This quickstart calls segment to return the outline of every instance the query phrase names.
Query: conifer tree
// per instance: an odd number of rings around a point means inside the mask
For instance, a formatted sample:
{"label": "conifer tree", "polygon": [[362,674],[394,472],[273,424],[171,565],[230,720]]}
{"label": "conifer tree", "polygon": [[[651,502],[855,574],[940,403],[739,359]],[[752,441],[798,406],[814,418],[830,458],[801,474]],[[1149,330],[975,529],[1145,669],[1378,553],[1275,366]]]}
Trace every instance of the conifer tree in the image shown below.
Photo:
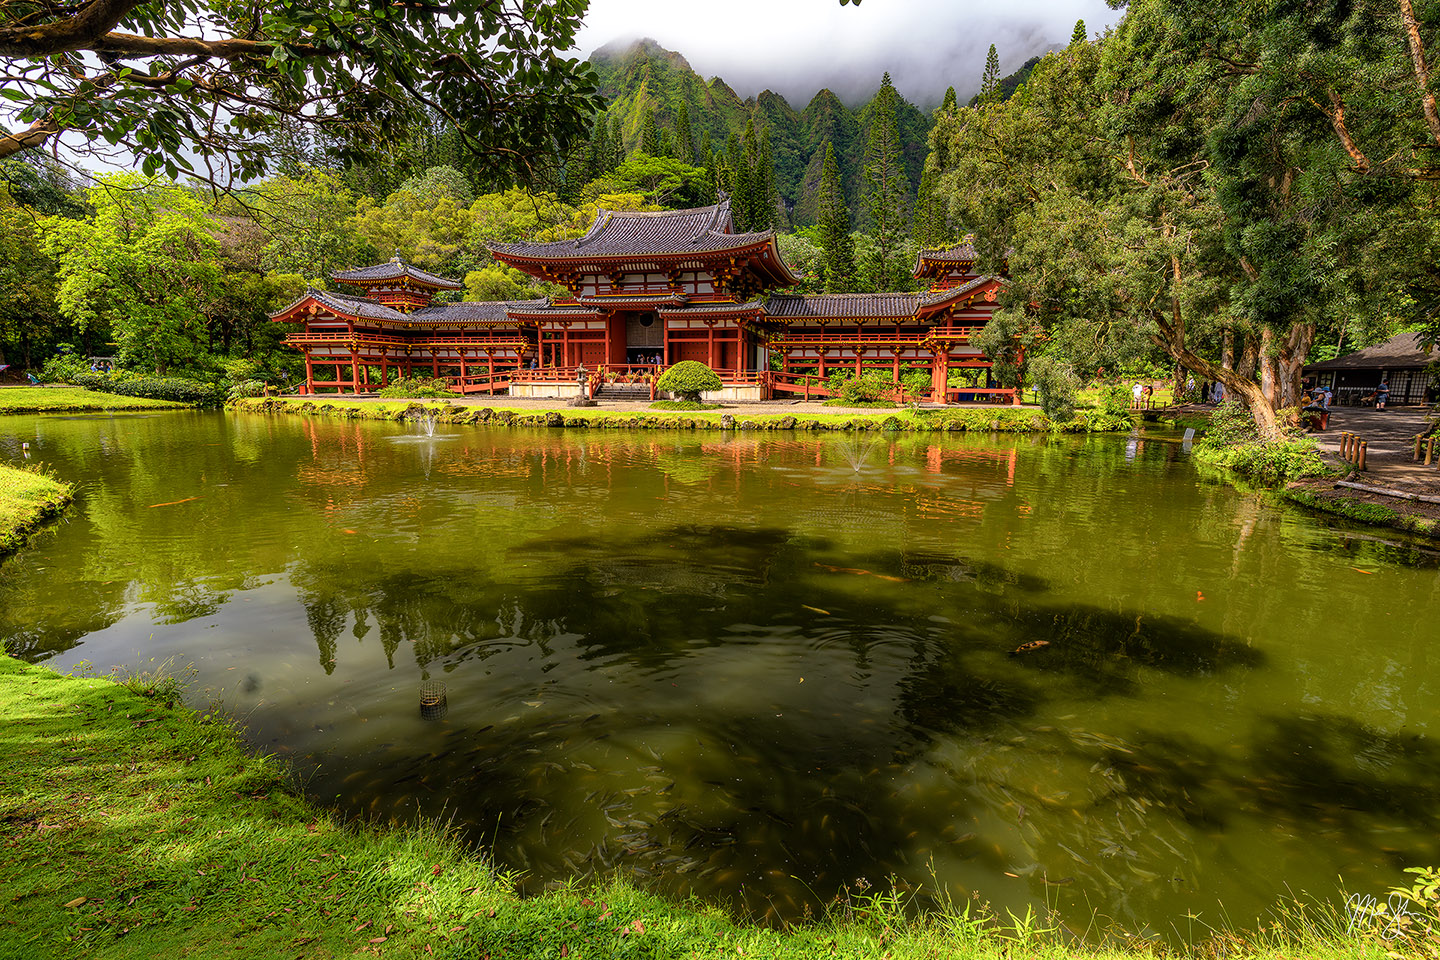
{"label": "conifer tree", "polygon": [[653,107],[646,112],[642,127],[639,151],[652,157],[659,156],[659,139],[654,110]]}
{"label": "conifer tree", "polygon": [[954,86],[950,86],[947,90],[940,109],[941,113],[954,114],[957,110],[958,106],[958,102]]}
{"label": "conifer tree", "polygon": [[702,166],[707,172],[703,203],[708,204],[716,202],[716,192],[719,185],[719,164],[713,148],[710,134],[708,130],[702,132],[701,142],[696,161],[697,165]]}
{"label": "conifer tree", "polygon": [[1078,43],[1083,43],[1087,42],[1088,37],[1086,25],[1084,19],[1079,19],[1076,23],[1070,41],[1070,46],[1074,46]]}
{"label": "conifer tree", "polygon": [[937,170],[933,158],[925,164],[917,194],[915,210],[913,236],[917,244],[923,248],[939,248],[949,243],[945,200],[936,190]]}
{"label": "conifer tree", "polygon": [[765,230],[776,228],[779,224],[780,212],[779,208],[780,198],[776,181],[772,147],[768,127],[761,136],[757,170],[755,178],[757,209],[757,221],[750,229],[755,230]]}
{"label": "conifer tree", "polygon": [[681,99],[676,120],[675,144],[674,157],[685,163],[694,165],[696,161],[692,131],[687,102]]}
{"label": "conifer tree", "polygon": [[674,158],[674,146],[669,131],[663,127],[658,130],[657,156]]}
{"label": "conifer tree", "polygon": [[998,55],[995,45],[991,44],[989,50],[982,79],[979,99],[981,106],[997,102],[1001,99],[1000,93]]}
{"label": "conifer tree", "polygon": [[910,186],[903,165],[903,156],[896,116],[898,96],[887,71],[873,103],[869,135],[865,156],[863,201],[873,242],[867,272],[880,291],[897,289],[902,280],[901,262],[903,238],[908,230],[907,202]]}
{"label": "conifer tree", "polygon": [[595,179],[612,168],[607,165],[609,152],[608,125],[605,116],[600,116],[596,120],[586,154],[584,177],[587,182]]}
{"label": "conifer tree", "polygon": [[856,273],[854,240],[851,234],[849,213],[832,144],[827,141],[817,201],[817,217],[818,239],[821,250],[820,266],[824,290],[828,293],[842,293],[854,291]]}
{"label": "conifer tree", "polygon": [[764,228],[756,225],[764,218],[760,208],[764,188],[760,181],[759,149],[753,115],[747,123],[738,164],[736,166],[736,182],[733,196],[737,227],[740,231],[745,232]]}
{"label": "conifer tree", "polygon": [[611,116],[609,126],[609,154],[606,162],[608,169],[613,169],[623,163],[626,156],[620,120],[615,116]]}

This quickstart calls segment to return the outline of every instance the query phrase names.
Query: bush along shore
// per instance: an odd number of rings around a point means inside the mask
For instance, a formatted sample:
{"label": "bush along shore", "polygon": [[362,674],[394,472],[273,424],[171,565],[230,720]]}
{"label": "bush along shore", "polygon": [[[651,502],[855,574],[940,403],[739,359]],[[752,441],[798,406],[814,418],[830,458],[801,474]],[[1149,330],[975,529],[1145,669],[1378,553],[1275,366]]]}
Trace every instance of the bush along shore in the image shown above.
{"label": "bush along shore", "polygon": [[696,430],[754,430],[1043,433],[1048,432],[1112,432],[1132,429],[1130,418],[1088,410],[1068,422],[1055,424],[1036,408],[978,407],[943,409],[894,408],[867,414],[728,414],[724,408],[676,413],[670,410],[650,411],[543,410],[457,405],[447,403],[391,402],[281,398],[252,398],[233,401],[229,407],[242,412],[314,415],[342,418],[400,421],[432,416],[437,423],[554,428]]}
{"label": "bush along shore", "polygon": [[[115,958],[254,956],[319,957],[362,955],[468,958],[855,958],[1152,957],[1158,943],[1086,947],[1056,923],[1033,915],[996,920],[972,899],[925,912],[912,911],[903,896],[885,892],[844,895],[819,920],[778,930],[737,922],[712,905],[665,900],[618,879],[595,879],[532,898],[518,897],[509,878],[439,825],[385,826],[343,823],[296,792],[283,765],[245,750],[235,729],[219,716],[184,707],[179,682],[163,675],[110,678],[65,676],[0,655],[0,763],[8,788],[0,798],[5,856],[0,862],[0,956]],[[1424,954],[1427,943],[1352,929],[1335,912],[1297,907],[1253,938],[1229,932],[1181,953],[1243,957],[1376,958]],[[1410,909],[1417,918],[1433,916],[1433,901],[1422,897]]]}
{"label": "bush along shore", "polygon": [[32,414],[30,413],[153,410],[184,410],[188,404],[168,400],[118,395],[93,391],[79,387],[8,387],[0,390],[0,415]]}
{"label": "bush along shore", "polygon": [[58,515],[71,501],[73,492],[71,486],[52,477],[40,466],[18,468],[0,464],[0,559],[18,549],[47,520]]}

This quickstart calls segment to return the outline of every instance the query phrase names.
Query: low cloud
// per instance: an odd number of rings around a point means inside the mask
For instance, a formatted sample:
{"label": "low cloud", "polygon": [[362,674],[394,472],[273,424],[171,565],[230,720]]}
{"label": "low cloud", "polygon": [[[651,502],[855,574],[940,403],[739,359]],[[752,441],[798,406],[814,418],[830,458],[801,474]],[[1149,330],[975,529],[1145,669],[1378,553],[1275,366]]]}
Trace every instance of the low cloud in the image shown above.
{"label": "low cloud", "polygon": [[948,0],[864,0],[861,6],[840,6],[837,0],[711,0],[684,4],[669,0],[593,0],[579,44],[584,55],[615,39],[648,37],[684,55],[703,77],[720,76],[742,96],[752,96],[767,88],[781,94],[799,110],[816,91],[826,86],[851,105],[870,97],[887,70],[902,95],[925,108],[937,105],[947,87],[953,85],[963,99],[977,91],[989,44],[996,44],[1003,75],[1017,69],[1025,60],[1069,40],[1075,20],[1084,19],[1092,35],[1117,21],[1120,15],[1101,0],[1011,0],[1000,9]]}

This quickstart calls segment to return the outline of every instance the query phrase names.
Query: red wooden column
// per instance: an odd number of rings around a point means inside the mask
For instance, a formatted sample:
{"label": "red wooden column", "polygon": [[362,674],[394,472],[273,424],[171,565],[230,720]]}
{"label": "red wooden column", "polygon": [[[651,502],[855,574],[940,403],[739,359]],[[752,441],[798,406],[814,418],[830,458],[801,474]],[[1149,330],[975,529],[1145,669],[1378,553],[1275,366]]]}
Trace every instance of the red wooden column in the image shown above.
{"label": "red wooden column", "polygon": [[948,345],[942,348],[937,349],[932,364],[932,386],[931,401],[935,403],[945,403],[947,399],[949,360],[949,349]]}
{"label": "red wooden column", "polygon": [[314,394],[314,387],[313,364],[310,350],[307,346],[304,351],[307,393]]}
{"label": "red wooden column", "polygon": [[[350,351],[351,359],[350,370],[351,368],[350,382],[352,395],[358,393],[360,379],[358,357],[358,352],[353,346]],[[337,370],[337,381],[338,379],[338,368]],[[337,386],[337,393],[340,392]]]}
{"label": "red wooden column", "polygon": [[707,332],[707,364],[712,370],[716,370],[714,327],[716,321],[710,320],[706,320]]}

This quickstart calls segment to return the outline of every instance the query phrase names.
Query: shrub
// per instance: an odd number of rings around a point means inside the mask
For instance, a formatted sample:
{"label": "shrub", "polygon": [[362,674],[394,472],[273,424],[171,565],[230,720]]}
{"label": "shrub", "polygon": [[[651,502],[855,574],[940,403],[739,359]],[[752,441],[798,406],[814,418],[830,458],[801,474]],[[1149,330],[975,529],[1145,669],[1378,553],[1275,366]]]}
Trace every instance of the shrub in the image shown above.
{"label": "shrub", "polygon": [[673,365],[664,372],[656,383],[657,390],[671,392],[680,399],[699,403],[701,391],[722,389],[723,383],[718,376],[706,365],[697,361],[682,361]]}
{"label": "shrub", "polygon": [[1266,442],[1261,439],[1253,417],[1244,405],[1235,401],[1227,401],[1216,408],[1210,419],[1210,427],[1195,448],[1197,459],[1232,471],[1260,484],[1278,486],[1300,479],[1327,475],[1331,471],[1321,458],[1314,440],[1297,433]]}
{"label": "shrub", "polygon": [[1127,417],[1133,401],[1133,396],[1130,390],[1121,385],[1112,384],[1103,388],[1099,397],[1100,407],[1104,414],[1111,417]]}
{"label": "shrub", "polygon": [[389,385],[378,391],[378,396],[385,398],[449,398],[457,396],[444,379],[406,378],[402,377],[391,381]]}
{"label": "shrub", "polygon": [[872,372],[848,379],[842,383],[839,393],[840,399],[848,403],[873,403],[890,400],[893,395],[895,384],[888,378],[880,374]]}
{"label": "shrub", "polygon": [[721,409],[722,404],[709,404],[697,401],[681,400],[661,400],[650,403],[650,409],[671,410],[698,410]]}
{"label": "shrub", "polygon": [[828,388],[833,394],[839,396],[845,383],[854,377],[853,371],[847,368],[833,370],[826,376],[826,384]]}
{"label": "shrub", "polygon": [[113,374],[103,374],[88,372],[73,377],[71,382],[88,390],[122,396],[167,400],[200,406],[217,405],[224,399],[224,390],[220,386],[183,378],[171,377],[148,377],[123,371],[117,371]]}
{"label": "shrub", "polygon": [[51,383],[77,383],[76,377],[93,374],[84,358],[74,354],[65,354],[52,357],[45,362],[39,375],[41,381]]}
{"label": "shrub", "polygon": [[258,397],[263,395],[265,390],[265,384],[262,380],[254,379],[237,381],[229,390],[227,394],[227,400],[232,401],[244,398]]}
{"label": "shrub", "polygon": [[932,387],[932,381],[930,372],[925,370],[910,370],[901,375],[901,382],[905,395],[912,400],[922,400],[928,398]]}

